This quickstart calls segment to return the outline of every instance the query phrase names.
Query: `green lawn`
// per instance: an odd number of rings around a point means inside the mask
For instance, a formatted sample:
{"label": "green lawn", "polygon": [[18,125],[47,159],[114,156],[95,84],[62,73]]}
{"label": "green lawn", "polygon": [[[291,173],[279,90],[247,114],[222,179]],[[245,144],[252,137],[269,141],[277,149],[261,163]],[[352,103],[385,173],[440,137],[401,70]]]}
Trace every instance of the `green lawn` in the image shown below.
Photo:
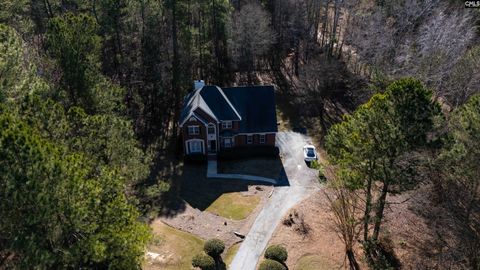
{"label": "green lawn", "polygon": [[336,269],[335,265],[331,263],[331,261],[327,259],[317,255],[308,254],[310,255],[305,255],[300,258],[297,262],[294,268],[296,270],[325,270]]}
{"label": "green lawn", "polygon": [[260,197],[256,195],[251,195],[245,196],[238,192],[228,193],[223,194],[210,205],[206,210],[210,212],[229,219],[238,220],[245,219],[253,211],[260,201]]}
{"label": "green lawn", "polygon": [[148,248],[148,251],[160,254],[161,258],[153,263],[145,262],[143,269],[150,270],[162,269],[163,270],[187,270],[191,269],[191,261],[193,256],[202,252],[204,243],[203,240],[193,235],[173,228],[161,222],[153,223],[152,226],[154,237]]}
{"label": "green lawn", "polygon": [[232,261],[238,250],[241,244],[242,243],[237,243],[233,245],[225,252],[224,257],[224,262],[227,268]]}

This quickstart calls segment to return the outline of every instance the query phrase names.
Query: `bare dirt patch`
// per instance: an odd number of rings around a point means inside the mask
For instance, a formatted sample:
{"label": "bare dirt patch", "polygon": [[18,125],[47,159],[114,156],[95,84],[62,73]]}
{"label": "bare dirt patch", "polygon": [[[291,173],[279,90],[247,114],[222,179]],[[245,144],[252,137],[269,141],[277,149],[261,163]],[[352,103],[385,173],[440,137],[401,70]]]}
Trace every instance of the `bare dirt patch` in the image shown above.
{"label": "bare dirt patch", "polygon": [[289,211],[291,212],[283,220],[290,220],[290,214],[294,215],[302,216],[309,229],[307,234],[302,233],[298,229],[296,225],[280,224],[269,243],[269,245],[278,244],[285,246],[288,252],[288,258],[286,263],[289,269],[319,269],[313,267],[320,262],[326,262],[334,268],[341,268],[344,264],[345,255],[343,244],[332,229],[331,216],[328,210],[328,206],[322,189]]}

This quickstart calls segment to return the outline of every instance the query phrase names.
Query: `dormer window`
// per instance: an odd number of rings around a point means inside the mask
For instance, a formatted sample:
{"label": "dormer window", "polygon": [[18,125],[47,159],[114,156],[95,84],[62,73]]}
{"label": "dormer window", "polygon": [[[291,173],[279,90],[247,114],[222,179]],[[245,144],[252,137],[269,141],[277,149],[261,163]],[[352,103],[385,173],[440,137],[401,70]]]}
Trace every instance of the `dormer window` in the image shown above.
{"label": "dormer window", "polygon": [[231,129],[232,127],[232,121],[222,121],[222,129]]}

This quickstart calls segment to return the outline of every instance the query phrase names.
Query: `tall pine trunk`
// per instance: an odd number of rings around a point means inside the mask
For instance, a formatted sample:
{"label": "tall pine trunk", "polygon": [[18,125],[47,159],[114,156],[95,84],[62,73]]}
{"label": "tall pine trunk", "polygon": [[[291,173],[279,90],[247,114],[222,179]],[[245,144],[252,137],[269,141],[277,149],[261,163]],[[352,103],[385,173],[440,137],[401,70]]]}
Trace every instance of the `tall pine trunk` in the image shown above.
{"label": "tall pine trunk", "polygon": [[177,135],[177,121],[179,117],[181,106],[181,100],[179,82],[180,77],[179,74],[179,61],[178,40],[177,19],[176,0],[172,0],[171,3],[172,21],[172,25],[171,29],[172,33],[173,60],[172,67],[173,71],[172,78],[172,89],[174,93],[174,111],[173,128],[172,133],[175,138]]}

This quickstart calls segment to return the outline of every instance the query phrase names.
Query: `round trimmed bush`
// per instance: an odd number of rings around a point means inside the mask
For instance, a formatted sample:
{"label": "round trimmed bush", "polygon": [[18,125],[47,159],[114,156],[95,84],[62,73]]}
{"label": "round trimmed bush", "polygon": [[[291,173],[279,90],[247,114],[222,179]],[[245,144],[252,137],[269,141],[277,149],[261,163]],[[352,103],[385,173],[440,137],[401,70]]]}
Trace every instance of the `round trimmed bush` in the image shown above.
{"label": "round trimmed bush", "polygon": [[205,254],[198,254],[194,256],[192,260],[192,265],[193,267],[197,267],[203,270],[215,270],[215,262],[213,258]]}
{"label": "round trimmed bush", "polygon": [[259,270],[287,270],[287,268],[279,262],[270,259],[266,259],[261,264],[260,263]]}
{"label": "round trimmed bush", "polygon": [[217,258],[222,254],[225,249],[225,245],[222,240],[216,239],[211,239],[207,241],[206,241],[204,245],[204,251],[209,255],[215,258]]}
{"label": "round trimmed bush", "polygon": [[283,247],[279,245],[272,245],[267,248],[264,255],[266,259],[269,259],[274,260],[278,262],[283,263],[287,260],[288,255],[286,249]]}

